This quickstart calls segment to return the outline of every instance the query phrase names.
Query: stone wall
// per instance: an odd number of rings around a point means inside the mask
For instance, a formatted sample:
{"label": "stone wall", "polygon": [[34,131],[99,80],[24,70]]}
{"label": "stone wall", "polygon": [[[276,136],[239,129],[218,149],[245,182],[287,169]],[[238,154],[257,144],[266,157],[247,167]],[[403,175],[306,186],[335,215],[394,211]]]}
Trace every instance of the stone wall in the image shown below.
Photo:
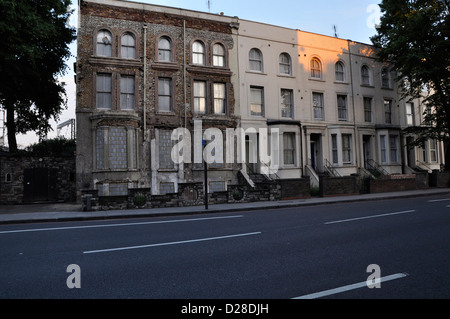
{"label": "stone wall", "polygon": [[[151,195],[151,188],[132,188],[128,189],[128,195],[120,196],[99,196],[98,190],[82,190],[81,200],[82,210],[104,210],[134,208],[154,208],[171,207],[194,206],[200,206],[204,204],[204,190],[203,183],[199,182],[192,183],[178,183],[178,192],[161,195]],[[208,205],[218,204],[281,200],[282,188],[280,183],[272,182],[266,182],[262,183],[257,183],[255,189],[246,185],[229,185],[226,191],[213,192],[208,194]],[[145,197],[145,202],[139,204],[133,199],[138,192]]]}
{"label": "stone wall", "polygon": [[51,197],[50,194],[46,200],[53,201],[59,201],[70,202],[76,200],[75,169],[75,157],[42,157],[20,156],[5,155],[0,157],[0,204],[19,204],[24,202],[28,198],[24,198],[24,173],[26,169],[46,169],[52,176],[48,186],[52,188]]}

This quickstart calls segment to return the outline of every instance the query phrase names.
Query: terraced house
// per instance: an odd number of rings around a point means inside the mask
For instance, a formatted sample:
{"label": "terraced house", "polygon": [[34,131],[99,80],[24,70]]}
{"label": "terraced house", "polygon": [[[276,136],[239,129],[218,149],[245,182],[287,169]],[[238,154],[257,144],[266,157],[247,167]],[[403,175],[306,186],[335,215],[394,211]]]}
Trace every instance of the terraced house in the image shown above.
{"label": "terraced house", "polygon": [[[182,128],[192,137],[191,154],[201,156],[202,147],[194,137],[196,125],[201,122],[201,134],[211,128],[218,129],[223,135],[207,136],[212,140],[221,139],[226,146],[226,130],[245,131],[242,148],[235,147],[229,162],[219,160],[209,165],[207,186],[210,193],[224,191],[245,180],[251,187],[260,176],[274,180],[301,179],[308,175],[311,185],[318,185],[320,175],[337,176],[414,173],[419,170],[439,169],[443,161],[443,144],[431,140],[425,149],[407,147],[415,137],[401,134],[404,127],[421,123],[423,107],[420,100],[408,101],[401,100],[390,66],[376,61],[374,48],[366,44],[227,16],[118,0],[81,0],[79,4],[78,50],[76,75],[77,89],[77,189],[96,189],[100,196],[125,195],[129,189],[148,188],[156,195],[178,192],[183,183],[203,181],[203,162],[173,161],[172,152],[177,141],[170,138],[176,128]],[[260,160],[266,151],[279,156],[271,158],[271,167],[277,167],[268,172],[261,169],[267,164]],[[277,143],[271,138],[260,138],[260,129],[279,132]],[[223,147],[223,159],[232,151]],[[238,140],[227,145],[237,146]]]}
{"label": "terraced house", "polygon": [[[95,188],[102,196],[124,195],[129,188],[150,187],[153,194],[177,193],[179,181],[202,179],[202,163],[176,164],[171,160],[171,152],[175,142],[170,139],[173,130],[181,127],[192,131],[195,120],[201,121],[203,131],[211,127],[220,129],[235,128],[238,124],[238,119],[235,100],[236,71],[237,32],[237,19],[228,17],[150,5],[113,0],[109,1],[80,1],[77,67],[77,122],[78,136],[77,158],[78,188]],[[227,184],[234,183],[238,166],[233,164],[217,163],[210,168],[209,183],[210,190],[225,190]]]}

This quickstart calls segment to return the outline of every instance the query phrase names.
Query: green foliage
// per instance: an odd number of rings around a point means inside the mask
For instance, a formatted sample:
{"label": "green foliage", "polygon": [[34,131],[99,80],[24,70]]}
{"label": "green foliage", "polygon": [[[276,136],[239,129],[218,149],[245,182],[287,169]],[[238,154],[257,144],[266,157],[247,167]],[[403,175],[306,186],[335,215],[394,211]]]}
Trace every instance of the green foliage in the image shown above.
{"label": "green foliage", "polygon": [[76,146],[75,140],[71,139],[67,139],[63,137],[56,137],[58,138],[44,140],[38,143],[33,144],[27,147],[23,152],[25,155],[38,156],[75,156]]}
{"label": "green foliage", "polygon": [[12,152],[18,149],[14,134],[35,131],[43,138],[51,129],[48,121],[52,118],[58,121],[58,116],[66,105],[65,89],[64,84],[58,81],[57,77],[64,74],[67,67],[65,62],[70,56],[69,44],[75,39],[75,29],[66,25],[72,12],[68,10],[71,0],[0,0],[0,36],[2,43],[0,47],[0,102],[7,111],[7,122],[9,147]]}
{"label": "green foliage", "polygon": [[238,201],[243,199],[244,195],[244,191],[242,189],[238,188],[236,188],[233,192],[232,194],[233,198],[233,199]]}
{"label": "green foliage", "polygon": [[379,60],[390,63],[397,72],[403,98],[422,98],[425,106],[424,123],[418,123],[417,127],[408,128],[405,133],[416,134],[418,137],[413,146],[421,146],[423,142],[431,138],[441,140],[449,138],[450,128],[450,27],[449,1],[435,0],[383,0],[380,6],[382,14],[381,23],[376,34],[371,40],[377,48]]}
{"label": "green foliage", "polygon": [[133,202],[135,206],[140,207],[144,206],[146,204],[147,200],[147,199],[144,193],[139,192],[135,194],[134,194],[133,198]]}
{"label": "green foliage", "polygon": [[315,186],[311,186],[310,189],[310,195],[313,196],[318,196],[320,194],[320,190],[319,187]]}

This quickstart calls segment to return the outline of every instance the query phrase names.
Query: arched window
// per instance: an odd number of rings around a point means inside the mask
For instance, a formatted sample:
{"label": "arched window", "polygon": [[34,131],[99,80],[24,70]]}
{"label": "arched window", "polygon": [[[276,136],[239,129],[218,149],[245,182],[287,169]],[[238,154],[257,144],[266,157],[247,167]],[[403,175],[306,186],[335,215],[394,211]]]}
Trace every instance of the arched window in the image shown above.
{"label": "arched window", "polygon": [[124,58],[132,59],[136,58],[136,41],[134,36],[130,33],[126,33],[122,36],[121,43],[121,57]]}
{"label": "arched window", "polygon": [[335,64],[335,77],[336,81],[343,82],[345,81],[345,71],[343,62],[339,61]]}
{"label": "arched window", "polygon": [[225,50],[222,44],[215,44],[213,47],[213,66],[224,67],[225,67]]}
{"label": "arched window", "polygon": [[192,62],[195,64],[201,65],[205,65],[205,48],[204,44],[200,41],[195,41],[192,46]]}
{"label": "arched window", "polygon": [[171,62],[172,60],[172,44],[170,38],[166,37],[162,37],[159,39],[158,46],[158,61],[167,62]]}
{"label": "arched window", "polygon": [[312,78],[315,78],[320,79],[322,76],[321,62],[320,61],[318,58],[313,58],[310,63],[311,75]]}
{"label": "arched window", "polygon": [[106,56],[111,57],[112,55],[112,37],[111,33],[107,30],[101,30],[97,33],[96,54],[99,56]]}
{"label": "arched window", "polygon": [[261,51],[255,48],[254,48],[250,50],[249,55],[249,62],[250,70],[253,71],[263,72],[263,57]]}
{"label": "arched window", "polygon": [[371,85],[370,75],[370,71],[368,66],[367,65],[363,65],[361,68],[361,79],[362,85]]}
{"label": "arched window", "polygon": [[390,88],[391,86],[390,80],[390,76],[389,71],[387,67],[383,67],[381,71],[381,75],[382,87],[385,88]]}
{"label": "arched window", "polygon": [[288,53],[281,53],[279,57],[279,64],[280,74],[289,75],[293,74],[292,73],[291,59]]}

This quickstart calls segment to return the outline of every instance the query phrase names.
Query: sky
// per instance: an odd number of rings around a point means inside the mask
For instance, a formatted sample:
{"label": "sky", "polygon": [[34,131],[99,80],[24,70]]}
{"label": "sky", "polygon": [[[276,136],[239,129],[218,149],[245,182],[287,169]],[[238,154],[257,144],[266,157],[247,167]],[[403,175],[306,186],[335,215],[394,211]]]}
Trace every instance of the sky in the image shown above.
{"label": "sky", "polygon": [[[380,15],[379,4],[382,0],[342,0],[338,1],[328,0],[279,0],[275,1],[263,0],[141,0],[136,2],[145,3],[218,14],[223,12],[227,16],[236,16],[242,19],[264,23],[331,36],[335,36],[335,28],[338,37],[364,43],[371,44],[370,37],[376,34],[375,24],[379,22]],[[76,41],[70,45],[72,56],[67,62],[68,67],[67,72],[60,80],[66,83],[66,89],[68,101],[67,108],[59,116],[58,122],[50,121],[53,129],[46,137],[51,138],[57,137],[57,125],[71,119],[75,119],[75,88],[73,67],[76,57]],[[25,147],[39,141],[35,133],[29,133],[25,135],[18,135],[17,140],[19,147]],[[78,0],[72,0],[75,11],[68,23],[72,26],[77,27],[77,20]],[[68,126],[60,131],[61,136],[70,137],[70,131]]]}

